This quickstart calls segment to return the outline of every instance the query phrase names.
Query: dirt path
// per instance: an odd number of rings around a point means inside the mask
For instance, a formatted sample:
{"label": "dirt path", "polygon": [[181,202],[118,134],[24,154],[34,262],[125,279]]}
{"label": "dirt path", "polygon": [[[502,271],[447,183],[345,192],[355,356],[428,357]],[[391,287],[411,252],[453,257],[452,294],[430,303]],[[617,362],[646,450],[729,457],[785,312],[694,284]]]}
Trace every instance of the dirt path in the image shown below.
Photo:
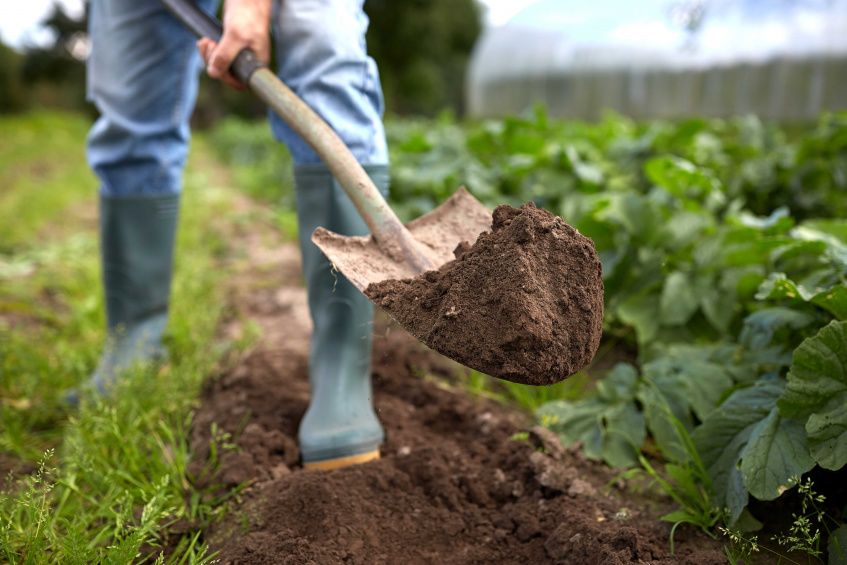
{"label": "dirt path", "polygon": [[[251,236],[244,242],[252,269],[237,280],[232,298],[240,320],[252,319],[264,330],[260,345],[231,369],[208,383],[192,434],[193,447],[203,459],[208,453],[211,423],[237,436],[238,451],[226,454],[219,479],[230,486],[253,481],[223,521],[206,533],[223,564],[370,564],[573,563],[577,564],[666,563],[710,564],[725,563],[720,547],[693,529],[680,528],[676,534],[677,556],[669,555],[668,526],[619,487],[601,495],[613,472],[585,460],[577,449],[566,449],[538,429],[525,442],[511,438],[532,424],[526,416],[489,401],[472,398],[422,374],[450,377],[454,365],[412,340],[402,329],[380,321],[375,325],[374,364],[375,404],[388,436],[379,461],[331,472],[301,470],[296,442],[297,425],[308,404],[307,358],[309,326],[304,289],[300,286],[299,253],[293,244],[279,244],[263,236]],[[235,321],[225,330],[237,335],[243,322]]]}

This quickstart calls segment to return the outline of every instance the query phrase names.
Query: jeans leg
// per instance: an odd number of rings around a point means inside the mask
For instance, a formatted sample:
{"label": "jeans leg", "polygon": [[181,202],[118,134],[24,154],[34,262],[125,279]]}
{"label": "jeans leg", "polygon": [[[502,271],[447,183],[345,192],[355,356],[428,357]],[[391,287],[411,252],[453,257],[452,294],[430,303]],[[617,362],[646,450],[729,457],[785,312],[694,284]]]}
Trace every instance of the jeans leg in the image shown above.
{"label": "jeans leg", "polygon": [[[100,180],[100,227],[103,279],[106,303],[108,337],[101,359],[89,382],[97,392],[104,393],[114,381],[132,367],[162,358],[166,353],[160,340],[167,322],[179,196],[189,140],[189,120],[196,99],[200,58],[191,34],[167,13],[159,0],[92,0],[89,24],[92,51],[87,64],[87,92],[102,114],[89,133],[87,150],[88,162]],[[79,394],[72,392],[65,399],[76,404]],[[213,8],[213,0],[200,0],[204,8]]]}
{"label": "jeans leg", "polygon": [[[388,154],[382,119],[384,109],[382,92],[375,62],[367,55],[365,41],[368,19],[362,8],[364,0],[283,0],[275,9],[273,23],[276,40],[280,78],[336,131],[358,160],[364,164],[388,164]],[[277,138],[288,146],[296,165],[319,164],[320,160],[310,147],[272,111],[270,117],[272,130]]]}
{"label": "jeans leg", "polygon": [[[92,0],[89,24],[92,51],[87,64],[87,96],[102,113],[88,136],[87,154],[90,165],[100,179],[102,196],[113,197],[147,194],[172,194],[181,192],[181,178],[189,143],[189,119],[195,104],[201,61],[191,34],[169,14],[158,0]],[[217,0],[200,0],[199,4],[210,11],[214,9]]]}

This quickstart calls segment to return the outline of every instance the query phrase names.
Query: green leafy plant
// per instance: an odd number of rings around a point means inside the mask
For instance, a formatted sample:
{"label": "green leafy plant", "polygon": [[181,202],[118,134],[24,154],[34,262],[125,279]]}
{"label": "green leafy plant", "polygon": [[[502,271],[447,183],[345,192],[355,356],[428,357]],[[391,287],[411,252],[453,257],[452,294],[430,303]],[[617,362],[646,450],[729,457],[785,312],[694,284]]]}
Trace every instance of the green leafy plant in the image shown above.
{"label": "green leafy plant", "polygon": [[551,120],[541,107],[523,115],[462,125],[445,116],[438,120],[393,120],[386,124],[392,163],[391,206],[406,220],[430,211],[463,184],[488,207],[530,201],[559,215],[593,241],[603,265],[605,293],[604,346],[637,352],[636,364],[617,364],[602,380],[589,368],[590,382],[578,396],[570,388],[537,394],[519,387],[505,389],[479,375],[470,376],[468,388],[479,394],[515,399],[569,443],[582,442],[585,455],[617,467],[638,465],[640,451],[652,445],[679,471],[663,488],[680,489],[681,509],[686,476],[702,489],[691,512],[701,525],[710,523],[717,507],[731,527],[740,520],[751,497],[770,501],[797,484],[794,479],[816,466],[836,471],[847,463],[847,393],[845,327],[847,317],[847,117],[845,113],[821,115],[815,126],[787,131],[751,116],[722,120],[692,118],[678,123],[633,121],[610,113],[597,123]]}

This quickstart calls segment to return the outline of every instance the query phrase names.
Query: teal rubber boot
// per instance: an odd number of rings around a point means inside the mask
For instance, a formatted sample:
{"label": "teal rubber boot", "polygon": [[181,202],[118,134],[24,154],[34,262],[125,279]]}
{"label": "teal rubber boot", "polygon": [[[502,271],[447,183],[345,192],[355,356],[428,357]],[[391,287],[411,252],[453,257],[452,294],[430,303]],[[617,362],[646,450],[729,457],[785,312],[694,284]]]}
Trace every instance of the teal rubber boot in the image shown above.
{"label": "teal rubber boot", "polygon": [[[125,197],[100,197],[100,230],[103,276],[107,316],[108,338],[100,361],[88,385],[103,395],[122,373],[133,366],[160,360],[167,354],[160,340],[167,322],[174,247],[178,216],[179,194],[156,194]],[[65,399],[72,404],[78,403],[78,395],[72,391]]]}
{"label": "teal rubber boot", "polygon": [[[311,241],[312,232],[319,226],[346,236],[368,235],[369,231],[348,197],[324,165],[303,165],[294,167],[301,253],[313,326],[309,366],[309,374],[312,398],[299,429],[299,440],[303,463],[306,468],[331,469],[376,459],[385,435],[373,409],[371,377],[371,358],[373,306],[341,273],[333,270],[329,261]],[[388,165],[364,166],[380,192],[387,194],[389,179]]]}

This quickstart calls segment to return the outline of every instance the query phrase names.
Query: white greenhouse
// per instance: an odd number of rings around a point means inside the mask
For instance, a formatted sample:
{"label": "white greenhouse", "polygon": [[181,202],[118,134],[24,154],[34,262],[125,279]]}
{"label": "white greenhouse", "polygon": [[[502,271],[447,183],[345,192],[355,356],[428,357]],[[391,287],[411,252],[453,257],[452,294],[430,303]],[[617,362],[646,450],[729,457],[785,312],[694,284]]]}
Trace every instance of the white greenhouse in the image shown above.
{"label": "white greenhouse", "polygon": [[552,115],[594,119],[608,108],[633,117],[672,118],[696,114],[724,116],[752,113],[771,119],[803,121],[815,118],[823,110],[847,110],[847,0],[542,0],[524,9],[503,26],[488,29],[477,42],[469,67],[467,84],[468,112],[473,116],[494,116],[520,112],[541,101]]}

